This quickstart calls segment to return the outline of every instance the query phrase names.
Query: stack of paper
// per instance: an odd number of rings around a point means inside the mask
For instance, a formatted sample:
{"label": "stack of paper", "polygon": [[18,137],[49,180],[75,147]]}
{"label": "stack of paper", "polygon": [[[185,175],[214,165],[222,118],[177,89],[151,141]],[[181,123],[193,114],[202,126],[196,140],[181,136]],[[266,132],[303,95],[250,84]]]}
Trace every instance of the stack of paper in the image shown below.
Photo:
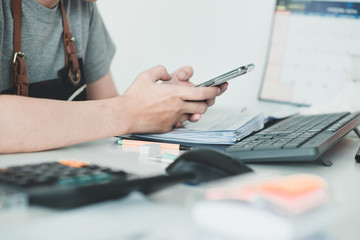
{"label": "stack of paper", "polygon": [[263,113],[259,112],[240,111],[237,113],[233,113],[217,111],[210,111],[205,114],[202,117],[199,121],[194,123],[190,122],[184,123],[184,128],[174,128],[171,132],[162,134],[141,134],[133,135],[136,137],[161,141],[185,143],[204,144],[230,145],[235,143],[255,131],[262,129],[267,118]]}

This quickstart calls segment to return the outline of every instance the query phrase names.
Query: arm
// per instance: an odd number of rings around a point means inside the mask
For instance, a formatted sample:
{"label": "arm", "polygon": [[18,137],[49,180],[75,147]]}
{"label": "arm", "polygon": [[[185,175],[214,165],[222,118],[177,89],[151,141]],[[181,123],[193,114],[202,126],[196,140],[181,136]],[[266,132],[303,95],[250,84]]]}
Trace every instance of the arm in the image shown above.
{"label": "arm", "polygon": [[110,98],[115,97],[119,95],[117,92],[110,72],[108,72],[108,73],[98,80],[92,83],[88,84],[86,88],[87,92],[87,99],[90,100],[96,100]]}
{"label": "arm", "polygon": [[159,66],[144,72],[140,74],[129,89],[121,96],[106,99],[77,102],[72,102],[4,95],[0,95],[0,153],[28,152],[46,150],[117,135],[132,133],[166,132],[170,130],[175,123],[184,120],[188,114],[199,113],[205,113],[207,106],[204,100],[214,98],[217,93],[216,88],[192,88],[173,85],[157,84],[157,80],[169,81],[171,77],[164,67]]}
{"label": "arm", "polygon": [[[27,152],[45,150],[97,139],[108,136],[115,131],[114,124],[109,124],[110,120],[115,118],[113,108],[113,99],[95,101],[73,102],[31,98],[6,95],[0,95],[0,130],[2,133],[0,136],[0,153]],[[126,128],[123,124],[124,129],[119,129],[119,132],[126,132]]]}

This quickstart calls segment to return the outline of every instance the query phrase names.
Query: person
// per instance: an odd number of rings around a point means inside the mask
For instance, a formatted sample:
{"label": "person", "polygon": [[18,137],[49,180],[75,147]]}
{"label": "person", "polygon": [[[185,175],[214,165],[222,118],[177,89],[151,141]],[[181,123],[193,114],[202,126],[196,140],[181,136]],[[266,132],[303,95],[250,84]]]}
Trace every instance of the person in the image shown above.
{"label": "person", "polygon": [[213,105],[216,97],[226,90],[227,82],[217,87],[195,88],[190,81],[194,70],[187,65],[170,74],[164,66],[157,66],[140,73],[128,89],[121,96],[117,92],[110,71],[110,65],[115,52],[115,47],[103,23],[95,2],[88,0],[2,0],[0,7],[0,53],[1,57],[0,74],[0,153],[33,152],[57,148],[113,136],[134,133],[162,133],[170,131],[174,126],[179,127],[183,121],[198,121],[209,106]]}

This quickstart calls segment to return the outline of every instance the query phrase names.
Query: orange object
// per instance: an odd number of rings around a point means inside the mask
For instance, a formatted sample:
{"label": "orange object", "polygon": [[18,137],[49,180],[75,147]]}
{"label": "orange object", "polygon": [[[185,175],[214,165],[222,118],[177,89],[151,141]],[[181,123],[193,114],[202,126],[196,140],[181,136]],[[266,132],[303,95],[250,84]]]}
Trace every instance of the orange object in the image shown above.
{"label": "orange object", "polygon": [[271,204],[273,208],[279,211],[297,215],[319,206],[328,200],[329,197],[327,184],[323,179],[315,175],[307,174],[297,174],[293,175],[276,177],[244,185],[231,187],[209,189],[205,194],[205,198],[208,200],[224,200],[229,199],[238,200],[251,203],[258,201],[265,201]]}
{"label": "orange object", "polygon": [[80,168],[84,166],[88,166],[90,164],[86,162],[73,159],[63,159],[58,161],[59,163],[67,166],[72,167]]}
{"label": "orange object", "polygon": [[319,177],[313,175],[305,174],[296,174],[298,175],[293,175],[282,177],[263,183],[259,187],[262,192],[272,194],[281,195],[285,197],[294,197],[298,196],[320,189],[326,188],[326,182]]}

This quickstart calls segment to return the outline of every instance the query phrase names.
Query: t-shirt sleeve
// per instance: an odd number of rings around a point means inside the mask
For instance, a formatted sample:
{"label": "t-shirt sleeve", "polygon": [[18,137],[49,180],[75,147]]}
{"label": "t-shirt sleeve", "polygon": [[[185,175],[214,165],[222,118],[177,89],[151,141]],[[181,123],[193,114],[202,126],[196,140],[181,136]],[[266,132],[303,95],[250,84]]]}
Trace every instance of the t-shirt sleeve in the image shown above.
{"label": "t-shirt sleeve", "polygon": [[107,73],[109,72],[111,63],[113,58],[115,54],[116,48],[108,33],[95,3],[91,5],[94,7],[91,12],[91,16],[88,41],[85,52],[84,61],[84,70],[87,83],[91,83],[97,81]]}

